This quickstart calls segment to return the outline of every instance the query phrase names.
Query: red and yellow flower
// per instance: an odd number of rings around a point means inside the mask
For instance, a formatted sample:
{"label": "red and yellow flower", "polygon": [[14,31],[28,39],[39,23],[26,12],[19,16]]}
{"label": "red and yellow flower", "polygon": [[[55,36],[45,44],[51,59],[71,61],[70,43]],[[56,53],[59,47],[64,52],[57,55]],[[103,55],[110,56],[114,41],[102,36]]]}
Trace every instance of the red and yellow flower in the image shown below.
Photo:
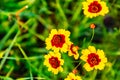
{"label": "red and yellow flower", "polygon": [[76,76],[76,75],[72,73],[68,73],[70,74],[67,76],[68,77],[63,80],[82,80],[80,76]]}
{"label": "red and yellow flower", "polygon": [[105,65],[106,61],[107,63],[107,58],[106,58],[104,53],[103,50],[98,49],[97,52],[94,46],[89,46],[88,49],[86,49],[82,50],[82,56],[79,58],[86,62],[83,67],[88,71],[90,71],[94,69],[94,68],[97,69],[101,70],[104,69]]}
{"label": "red and yellow flower", "polygon": [[61,71],[62,73],[63,69],[61,66],[64,64],[64,60],[62,59],[61,58],[61,54],[57,52],[58,53],[50,52],[49,53],[49,54],[44,56],[45,59],[44,64],[45,65],[48,67],[48,71],[52,71],[54,74],[58,74],[59,71]]}
{"label": "red and yellow flower", "polygon": [[65,29],[60,29],[57,31],[56,29],[52,29],[50,35],[49,36],[45,41],[46,45],[46,49],[49,49],[47,50],[51,49],[55,51],[56,53],[56,51],[67,52],[68,50],[68,46],[70,42],[69,35],[70,37],[70,32],[68,31],[63,30]]}
{"label": "red and yellow flower", "polygon": [[100,0],[88,0],[84,2],[82,2],[84,11],[84,13],[86,16],[91,18],[101,15],[103,16],[109,12],[108,7],[107,7],[105,2]]}
{"label": "red and yellow flower", "polygon": [[74,46],[74,44],[72,42],[69,46],[68,56],[69,55],[70,56],[74,56],[75,59],[78,59],[79,55],[78,50],[79,47],[78,46]]}

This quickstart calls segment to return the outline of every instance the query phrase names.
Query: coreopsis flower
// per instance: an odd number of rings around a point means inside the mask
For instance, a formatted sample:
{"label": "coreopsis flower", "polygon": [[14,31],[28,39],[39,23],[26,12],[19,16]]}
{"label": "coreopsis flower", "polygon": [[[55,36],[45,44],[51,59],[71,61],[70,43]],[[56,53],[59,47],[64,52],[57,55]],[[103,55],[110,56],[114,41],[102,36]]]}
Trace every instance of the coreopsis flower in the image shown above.
{"label": "coreopsis flower", "polygon": [[56,29],[52,29],[50,35],[49,36],[45,41],[46,45],[46,49],[49,49],[47,50],[51,49],[55,51],[56,53],[56,51],[67,52],[68,50],[68,46],[70,42],[69,35],[70,37],[70,32],[68,31],[63,30],[65,29],[60,29],[57,31]]}
{"label": "coreopsis flower", "polygon": [[70,56],[74,56],[75,59],[78,59],[79,55],[78,50],[79,47],[78,46],[74,46],[74,44],[72,42],[69,46],[68,55]]}
{"label": "coreopsis flower", "polygon": [[82,2],[84,11],[84,13],[86,16],[91,18],[101,15],[103,16],[109,12],[108,7],[107,7],[105,2],[100,0],[88,0],[84,2]]}
{"label": "coreopsis flower", "polygon": [[58,74],[59,71],[61,71],[62,73],[63,69],[61,66],[63,65],[64,61],[65,60],[61,59],[61,54],[58,52],[49,52],[49,54],[44,56],[45,59],[44,64],[45,65],[48,67],[48,71],[52,71],[54,74]]}
{"label": "coreopsis flower", "polygon": [[104,53],[103,50],[98,49],[97,51],[94,46],[89,46],[88,49],[83,49],[82,52],[82,56],[79,58],[86,62],[83,67],[88,71],[90,71],[94,69],[99,69],[100,70],[104,69],[105,65],[106,61],[107,63],[107,58],[106,58]]}
{"label": "coreopsis flower", "polygon": [[82,80],[80,76],[76,76],[76,75],[72,73],[68,73],[70,74],[67,76],[68,77],[63,80]]}

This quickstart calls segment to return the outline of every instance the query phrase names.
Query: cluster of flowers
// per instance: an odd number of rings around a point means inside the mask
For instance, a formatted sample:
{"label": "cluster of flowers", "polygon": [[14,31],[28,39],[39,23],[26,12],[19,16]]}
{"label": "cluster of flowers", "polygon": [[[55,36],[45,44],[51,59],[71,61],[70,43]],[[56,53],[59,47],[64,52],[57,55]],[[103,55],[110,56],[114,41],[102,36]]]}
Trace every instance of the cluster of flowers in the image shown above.
{"label": "cluster of flowers", "polygon": [[[98,50],[93,46],[88,46],[88,49],[84,49],[81,51],[82,55],[80,57],[78,51],[79,47],[74,45],[72,41],[71,43],[69,36],[70,36],[70,32],[64,29],[58,29],[60,30],[52,29],[50,35],[49,33],[49,37],[45,40],[46,45],[46,49],[49,50],[51,50],[48,54],[44,56],[45,60],[44,61],[44,66],[45,64],[48,68],[48,71],[50,71],[54,73],[54,74],[58,74],[58,72],[62,72],[63,70],[62,65],[64,64],[64,60],[61,57],[61,53],[68,53],[69,56],[73,56],[76,60],[79,59],[80,59],[86,62],[83,66],[86,70],[86,71],[90,71],[94,69],[98,69],[100,70],[104,69],[105,65],[106,61],[107,63],[107,58],[106,58],[104,53],[103,50],[98,49]],[[109,12],[108,8],[105,3],[106,2],[104,2],[100,0],[87,0],[86,2],[82,2],[84,11],[84,14],[88,17],[92,18],[100,15],[104,15]],[[67,76],[68,77],[64,79],[67,80],[82,80],[82,78],[81,77],[76,75],[76,74],[72,72]],[[91,27],[93,30],[95,26],[93,25]]]}
{"label": "cluster of flowers", "polygon": [[[45,58],[44,65],[46,65],[48,67],[48,71],[52,71],[54,74],[58,74],[59,70],[60,71],[62,72],[63,70],[62,65],[64,64],[64,60],[61,58],[61,54],[60,53],[64,52],[68,52],[69,57],[70,56],[74,56],[75,59],[78,59],[79,58],[78,47],[79,46],[74,46],[74,45],[70,40],[69,35],[70,37],[70,32],[63,29],[59,29],[58,32],[56,29],[52,29],[51,32],[45,42],[46,42],[46,49],[50,50],[50,49],[52,50],[48,53],[50,54],[45,55],[44,58]],[[88,71],[90,71],[94,69],[94,68],[97,69],[102,70],[104,68],[105,64],[107,61],[107,59],[104,54],[103,50],[98,49],[97,51],[94,46],[89,46],[88,49],[83,49],[81,53],[83,54],[80,57],[80,59],[86,62],[83,67]],[[77,79],[80,80],[78,76],[75,76],[75,74],[71,73],[69,74],[67,78]],[[71,76],[73,77],[68,77]]]}

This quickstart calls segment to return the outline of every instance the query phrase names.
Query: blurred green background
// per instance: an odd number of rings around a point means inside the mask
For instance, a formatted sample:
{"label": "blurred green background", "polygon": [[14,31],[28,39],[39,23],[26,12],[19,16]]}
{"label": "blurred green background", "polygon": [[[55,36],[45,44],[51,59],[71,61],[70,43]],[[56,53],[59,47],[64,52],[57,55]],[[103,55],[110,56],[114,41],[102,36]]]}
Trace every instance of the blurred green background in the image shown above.
{"label": "blurred green background", "polygon": [[[43,65],[44,57],[44,55],[48,53],[48,52],[45,48],[45,40],[48,36],[50,32],[50,30],[54,28],[57,29],[65,29],[70,31],[71,33],[70,38],[73,43],[81,48],[87,48],[92,35],[92,29],[89,27],[91,23],[94,23],[96,26],[93,40],[90,44],[95,46],[96,48],[103,49],[108,59],[108,62],[104,70],[98,72],[95,78],[95,80],[119,80],[120,78],[120,0],[104,0],[109,8],[109,12],[108,14],[104,16],[100,16],[93,18],[88,18],[83,14],[82,5],[81,3],[86,0],[0,0],[0,80],[45,80],[63,80],[74,68],[79,62],[79,60],[75,61],[72,56],[71,58],[66,54],[62,55],[62,57],[65,61],[64,67],[63,65],[64,70],[63,72],[58,74],[59,75],[55,75],[48,71],[47,67]],[[82,64],[77,68],[78,70],[78,75],[80,75],[81,76],[83,80],[90,80],[90,79],[92,72],[86,72],[85,69],[81,66],[84,64]],[[19,21],[21,21],[21,25],[18,21],[18,19],[16,16],[16,12],[17,12],[26,5],[29,7],[21,12],[20,11],[19,17]],[[79,50],[79,54],[81,55],[81,50]]]}

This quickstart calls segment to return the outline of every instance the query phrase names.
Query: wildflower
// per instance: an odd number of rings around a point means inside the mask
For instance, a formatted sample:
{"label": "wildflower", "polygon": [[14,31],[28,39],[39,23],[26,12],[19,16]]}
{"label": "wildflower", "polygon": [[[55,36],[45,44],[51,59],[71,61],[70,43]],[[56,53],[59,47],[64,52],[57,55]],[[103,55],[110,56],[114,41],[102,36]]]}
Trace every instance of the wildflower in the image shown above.
{"label": "wildflower", "polygon": [[68,77],[63,80],[82,80],[80,76],[74,76],[76,75],[72,73],[68,73],[70,74],[67,76]]}
{"label": "wildflower", "polygon": [[104,1],[96,0],[87,0],[86,2],[82,2],[84,11],[84,13],[86,16],[91,18],[101,15],[103,16],[109,12],[108,7],[107,7],[105,2]]}
{"label": "wildflower", "polygon": [[64,61],[65,60],[61,59],[61,54],[57,52],[58,53],[50,52],[49,53],[49,54],[44,56],[45,59],[44,64],[45,65],[48,67],[48,71],[52,71],[54,74],[58,74],[59,71],[61,71],[62,73],[63,69],[61,66],[63,65]]}
{"label": "wildflower", "polygon": [[97,52],[94,46],[89,46],[88,49],[86,49],[82,50],[82,56],[80,58],[84,61],[86,62],[83,67],[88,71],[90,71],[94,69],[94,68],[97,69],[101,70],[104,69],[105,63],[107,62],[107,58],[106,58],[104,53],[103,50],[98,49]]}
{"label": "wildflower", "polygon": [[72,42],[69,46],[69,48],[68,55],[71,56],[73,55],[75,59],[78,59],[79,55],[78,50],[78,46],[74,46],[74,44]]}
{"label": "wildflower", "polygon": [[92,23],[90,26],[91,29],[94,29],[96,27],[95,24]]}
{"label": "wildflower", "polygon": [[49,36],[45,41],[46,45],[46,49],[49,49],[47,50],[51,49],[55,51],[67,52],[68,50],[68,45],[70,42],[69,35],[70,37],[70,32],[68,31],[63,30],[65,29],[60,29],[57,31],[56,29],[52,29],[52,30]]}

